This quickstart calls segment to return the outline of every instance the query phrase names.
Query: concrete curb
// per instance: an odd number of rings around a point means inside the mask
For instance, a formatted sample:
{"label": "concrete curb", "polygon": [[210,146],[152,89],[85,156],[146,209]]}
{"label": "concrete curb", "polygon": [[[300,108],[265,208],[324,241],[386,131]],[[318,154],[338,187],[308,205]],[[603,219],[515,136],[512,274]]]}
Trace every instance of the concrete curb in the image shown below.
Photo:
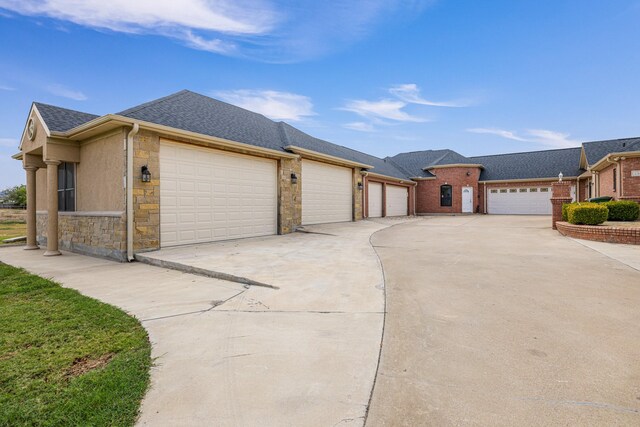
{"label": "concrete curb", "polygon": [[264,287],[276,290],[280,288],[278,287],[260,282],[247,278],[202,268],[185,265],[185,264],[148,257],[144,255],[136,254],[135,257],[136,260],[147,264],[155,266],[197,275],[212,278],[238,283],[248,286]]}

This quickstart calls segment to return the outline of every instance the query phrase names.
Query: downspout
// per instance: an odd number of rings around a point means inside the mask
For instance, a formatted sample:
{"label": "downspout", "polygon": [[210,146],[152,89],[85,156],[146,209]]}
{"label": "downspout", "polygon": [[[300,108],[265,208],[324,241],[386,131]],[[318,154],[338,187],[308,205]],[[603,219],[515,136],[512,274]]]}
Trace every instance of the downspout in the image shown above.
{"label": "downspout", "polygon": [[126,176],[127,180],[126,187],[126,196],[127,200],[126,205],[127,227],[127,260],[130,262],[134,260],[133,247],[133,224],[134,220],[133,203],[133,140],[139,129],[139,125],[136,122],[127,136],[127,172]]}

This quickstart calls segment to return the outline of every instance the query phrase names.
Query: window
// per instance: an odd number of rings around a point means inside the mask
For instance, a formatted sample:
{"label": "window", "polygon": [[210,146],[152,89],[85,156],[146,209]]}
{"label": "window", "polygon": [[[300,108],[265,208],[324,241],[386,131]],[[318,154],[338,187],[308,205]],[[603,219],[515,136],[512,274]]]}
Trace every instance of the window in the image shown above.
{"label": "window", "polygon": [[529,192],[537,192],[538,190],[538,188],[531,188],[530,187]]}
{"label": "window", "polygon": [[58,211],[75,211],[75,164],[66,162],[60,164],[58,168]]}
{"label": "window", "polygon": [[523,193],[521,192],[527,192],[527,189],[525,188],[520,188],[519,191],[519,192]]}
{"label": "window", "polygon": [[613,170],[613,189],[614,193],[616,191],[617,183],[617,170],[615,167]]}
{"label": "window", "polygon": [[543,188],[540,188],[540,192],[549,192],[549,188],[545,188],[547,187]]}
{"label": "window", "polygon": [[501,188],[500,193],[507,193],[507,189],[502,189]]}
{"label": "window", "polygon": [[509,189],[509,192],[511,193],[515,193],[519,190],[515,189]]}
{"label": "window", "polygon": [[491,193],[498,193],[498,190],[497,189],[493,189],[492,188]]}
{"label": "window", "polygon": [[440,187],[441,199],[441,206],[449,207],[452,206],[452,186],[450,185],[443,185]]}

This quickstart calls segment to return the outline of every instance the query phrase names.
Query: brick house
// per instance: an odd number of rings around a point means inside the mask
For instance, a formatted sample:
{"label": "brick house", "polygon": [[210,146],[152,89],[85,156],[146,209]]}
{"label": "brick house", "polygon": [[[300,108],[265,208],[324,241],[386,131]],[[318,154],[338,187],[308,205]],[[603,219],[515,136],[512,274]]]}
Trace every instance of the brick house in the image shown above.
{"label": "brick house", "polygon": [[32,104],[20,144],[20,152],[13,157],[23,163],[27,180],[27,250],[46,245],[45,256],[60,255],[59,248],[123,261],[132,259],[136,253],[172,246],[287,233],[305,225],[427,213],[549,213],[548,187],[561,171],[566,178],[575,182],[582,200],[588,193],[605,194],[613,184],[616,198],[640,199],[639,149],[637,140],[586,143],[581,148],[467,158],[450,150],[433,150],[401,154],[383,159],[315,138],[283,122],[275,122],[263,116],[190,91],[182,91],[117,113],[99,116],[39,103]]}

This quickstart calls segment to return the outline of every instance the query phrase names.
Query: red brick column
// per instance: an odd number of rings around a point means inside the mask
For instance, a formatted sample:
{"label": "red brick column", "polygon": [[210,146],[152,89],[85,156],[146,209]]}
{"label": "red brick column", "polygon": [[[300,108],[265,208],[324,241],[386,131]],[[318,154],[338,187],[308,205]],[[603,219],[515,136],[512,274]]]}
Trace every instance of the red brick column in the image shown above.
{"label": "red brick column", "polygon": [[572,201],[571,192],[571,182],[565,181],[560,181],[552,183],[552,195],[551,199],[552,207],[552,229],[556,229],[556,222],[562,221],[562,205],[565,203],[569,203]]}

